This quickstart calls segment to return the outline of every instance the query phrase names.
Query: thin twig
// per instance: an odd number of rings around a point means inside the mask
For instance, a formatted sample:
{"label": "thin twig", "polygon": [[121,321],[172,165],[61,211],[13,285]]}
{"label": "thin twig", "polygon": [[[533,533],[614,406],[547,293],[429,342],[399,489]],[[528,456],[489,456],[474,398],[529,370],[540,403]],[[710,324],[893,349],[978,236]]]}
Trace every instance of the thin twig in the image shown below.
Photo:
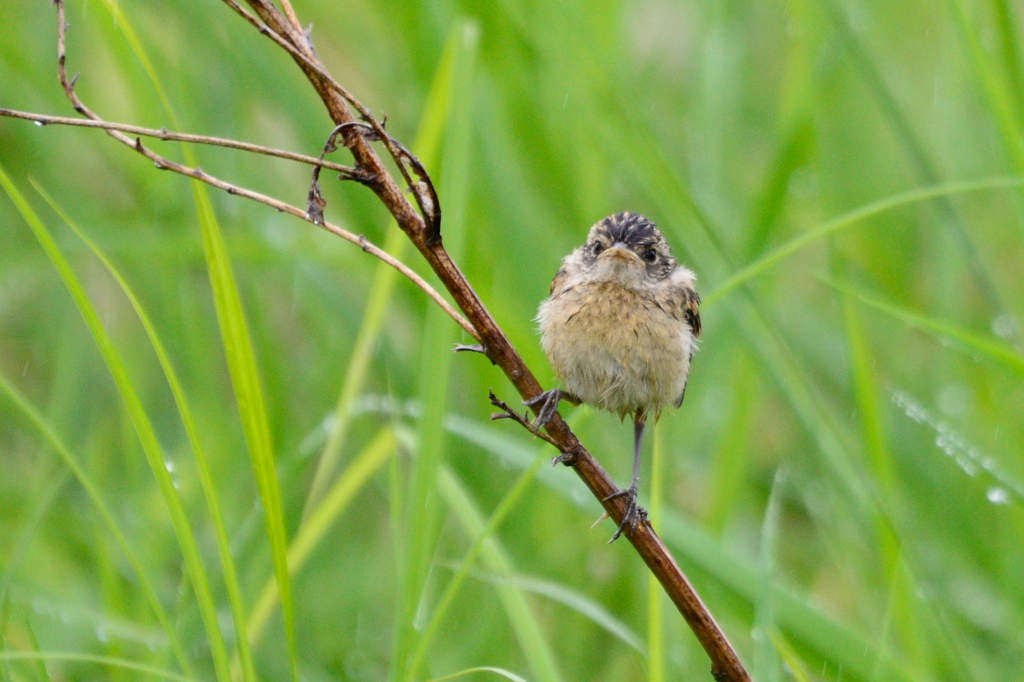
{"label": "thin twig", "polygon": [[[297,38],[292,42],[284,38],[278,31],[257,19],[247,12],[234,0],[223,0],[226,4],[264,35],[268,37],[287,52],[307,70],[307,75],[314,75],[356,109],[364,121],[371,126],[379,139],[383,141],[391,156],[395,162],[408,186],[412,191],[424,219],[436,233],[436,221],[432,217],[432,208],[418,181],[414,180],[406,164],[406,160],[415,158],[392,138],[364,105],[330,75],[314,56],[299,48],[300,43]],[[276,14],[276,8],[267,2],[256,0],[249,0],[250,5],[254,7],[265,22]],[[419,161],[415,160],[413,165],[416,173],[421,179],[429,178]],[[431,183],[428,190],[436,197]],[[277,21],[280,28],[286,28],[281,21]],[[335,123],[346,123],[351,121],[342,120]]]}
{"label": "thin twig", "polygon": [[536,437],[538,437],[555,447],[560,449],[560,445],[553,438],[542,431],[538,430],[531,422],[528,417],[528,413],[524,416],[508,406],[505,402],[499,399],[492,390],[489,394],[490,403],[502,411],[491,415],[491,420],[510,419],[519,424]]}
{"label": "thin twig", "polygon": [[294,28],[300,32],[304,32],[296,14],[289,0],[280,0],[286,15]]}
{"label": "thin twig", "polygon": [[[102,126],[96,126],[104,129],[109,135],[153,161],[158,169],[169,170],[206,183],[232,194],[256,201],[312,223],[358,246],[364,251],[383,261],[404,275],[432,299],[468,333],[479,341],[480,337],[475,328],[428,283],[410,268],[370,241],[363,235],[357,235],[331,223],[314,221],[301,209],[269,196],[227,182],[209,174],[199,168],[192,168],[172,161],[142,145],[140,138],[132,138],[117,130]],[[55,0],[58,16],[58,75],[66,94],[76,111],[94,121],[104,122],[97,114],[87,107],[74,90],[76,77],[68,80],[66,68],[66,24],[64,18],[64,0]]]}
{"label": "thin twig", "polygon": [[231,139],[169,131],[163,128],[155,129],[103,120],[62,117],[15,110],[0,107],[0,115],[35,122],[40,125],[51,125],[72,126],[112,130],[168,141],[184,142],[229,148],[274,157],[290,160],[314,166],[320,166],[340,173],[348,179],[364,181],[366,176],[358,169],[306,155]]}

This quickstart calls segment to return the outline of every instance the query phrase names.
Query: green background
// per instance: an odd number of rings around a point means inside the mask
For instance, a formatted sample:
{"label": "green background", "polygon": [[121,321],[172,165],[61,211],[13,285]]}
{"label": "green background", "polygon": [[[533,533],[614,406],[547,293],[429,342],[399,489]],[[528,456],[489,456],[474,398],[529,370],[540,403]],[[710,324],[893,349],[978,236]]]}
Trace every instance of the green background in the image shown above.
{"label": "green background", "polygon": [[[628,209],[651,217],[698,279],[705,330],[683,408],[664,414],[646,448],[640,491],[648,507],[656,439],[660,532],[757,680],[1019,680],[1024,666],[1024,293],[1024,186],[1024,163],[1020,4],[1007,0],[834,0],[390,2],[295,0],[326,67],[423,158],[439,186],[446,244],[488,308],[545,387],[554,382],[532,320],[560,261],[606,214]],[[469,338],[408,282],[388,276],[360,249],[301,221],[213,189],[205,195],[97,131],[0,120],[0,315],[0,680],[158,678],[124,666],[132,662],[204,680],[251,679],[429,679],[487,665],[533,680],[710,679],[707,657],[625,540],[607,546],[611,521],[588,530],[600,512],[571,471],[545,465],[554,452],[510,422],[489,423],[488,388],[515,406],[516,391],[483,357],[448,352]],[[84,101],[106,119],[233,138],[316,155],[332,126],[321,104],[290,58],[216,0],[184,2],[74,1],[68,8],[70,67]],[[56,12],[46,1],[7,0],[0,28],[0,106],[73,116],[56,78]],[[192,147],[205,172],[303,206],[310,170],[297,164],[220,149]],[[323,175],[328,219],[389,248],[435,283],[368,189]],[[620,484],[629,480],[631,428],[609,415],[564,406],[583,441]],[[150,318],[187,401],[192,441],[148,334],[116,279],[68,223],[74,223],[119,270]],[[236,664],[239,623],[252,623],[288,544],[295,555],[285,617],[271,598],[263,630]],[[338,463],[321,474],[334,506],[306,502],[326,444]],[[444,611],[437,609],[466,555],[470,558]],[[474,549],[474,539],[497,508],[496,531]],[[179,144],[150,143],[172,160],[187,159]],[[52,651],[109,657],[106,663],[71,660]],[[111,342],[97,352],[101,326]]]}

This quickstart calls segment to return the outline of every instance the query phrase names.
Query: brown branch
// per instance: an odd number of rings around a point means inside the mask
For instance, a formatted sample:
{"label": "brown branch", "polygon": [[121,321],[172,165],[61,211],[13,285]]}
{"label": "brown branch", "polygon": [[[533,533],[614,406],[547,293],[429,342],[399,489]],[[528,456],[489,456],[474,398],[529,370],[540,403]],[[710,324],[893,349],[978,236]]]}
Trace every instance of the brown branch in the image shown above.
{"label": "brown branch", "polygon": [[557,448],[561,446],[550,436],[536,428],[531,422],[529,418],[529,413],[522,415],[515,410],[511,408],[503,401],[498,398],[492,390],[489,394],[490,403],[501,410],[501,412],[494,413],[490,416],[492,421],[503,419],[510,419],[521,425],[525,429],[536,437],[538,437]]}
{"label": "brown branch", "polygon": [[[524,399],[540,395],[542,388],[443,247],[440,237],[432,234],[394,182],[366,140],[356,139],[351,148],[358,168],[379,178],[375,183],[368,183],[427,261],[479,333],[483,349],[489,358],[502,369]],[[729,642],[663,543],[647,522],[624,532],[650,569],[657,577],[709,655],[714,679],[740,682],[750,679]],[[411,179],[383,128],[364,107],[330,76],[316,58],[301,52],[294,35],[289,36],[291,44],[280,36],[290,34],[287,22],[267,0],[246,0],[268,28],[263,28],[250,16],[250,21],[292,55],[322,99],[332,119],[338,125],[354,121],[346,103],[350,103],[386,144],[408,183]],[[623,497],[607,498],[618,489],[606,472],[582,445],[558,414],[545,429],[553,443],[563,454],[570,456],[572,467],[617,523],[621,521],[626,505]],[[415,193],[424,216],[430,215],[423,208],[419,193]],[[245,14],[233,0],[223,0]]]}
{"label": "brown branch", "polygon": [[32,121],[39,125],[54,125],[84,127],[118,131],[145,137],[150,137],[166,141],[174,141],[216,146],[284,159],[315,166],[319,166],[341,173],[346,179],[364,181],[365,177],[356,169],[319,158],[297,153],[231,139],[168,131],[164,128],[156,129],[96,119],[84,119],[55,116],[15,110],[0,107],[0,116]]}
{"label": "brown branch", "polygon": [[[385,131],[383,124],[375,119],[367,108],[329,74],[309,47],[304,35],[285,20],[269,0],[246,0],[261,18],[263,23],[248,13],[234,0],[223,1],[258,30],[291,55],[317,90],[336,124],[356,123],[345,103],[351,104],[384,144],[414,196],[421,213],[430,224],[431,240],[439,237],[439,217],[431,218],[439,205],[428,176],[420,163]],[[379,183],[369,185],[387,207],[395,200],[394,194],[399,193],[398,201],[410,210],[411,206],[404,199],[390,174],[379,175]],[[380,161],[362,136],[356,135],[351,147],[359,165],[366,163],[380,167]],[[426,187],[414,181],[405,161],[412,161],[415,173],[422,179],[427,178]],[[435,200],[432,206],[430,194]]]}
{"label": "brown branch", "polygon": [[303,30],[296,14],[289,0],[280,0],[283,8],[292,26],[299,31],[302,32]]}
{"label": "brown branch", "polygon": [[[366,185],[372,189],[441,280],[470,322],[466,321],[420,278],[417,283],[481,343],[481,350],[500,367],[525,400],[541,394],[541,386],[449,256],[434,223],[436,205],[430,206],[432,186],[423,166],[385,131],[383,124],[327,73],[302,31],[287,0],[282,0],[289,19],[269,0],[246,0],[259,17],[258,21],[232,0],[223,1],[291,55],[319,94],[336,126],[351,126],[353,134],[345,139]],[[710,657],[714,679],[743,682],[751,680],[720,628],[649,523],[642,523],[623,532],[675,604]],[[547,426],[545,439],[557,448],[616,523],[621,522],[627,504],[622,497],[609,497],[619,489],[557,413]],[[173,170],[237,195],[253,199],[312,222],[307,213],[269,197],[231,185],[200,170],[171,162],[115,129],[107,128],[107,133],[154,161],[158,167]],[[61,82],[76,111],[94,120],[102,120],[82,104],[65,72],[65,32],[63,0],[56,0],[59,26],[58,37],[59,71]],[[403,272],[416,282],[416,274],[362,237],[323,222],[320,226],[354,243]],[[369,143],[376,139],[382,141],[410,187],[420,211],[414,209]],[[494,398],[505,414],[528,427],[530,422]],[[374,134],[362,133],[348,106],[353,106]],[[412,174],[406,164],[414,166]]]}
{"label": "brown branch", "polygon": [[[253,200],[312,223],[358,246],[364,251],[378,258],[397,270],[422,290],[468,333],[479,341],[480,337],[475,328],[428,283],[412,269],[370,241],[363,235],[358,235],[325,221],[317,221],[300,209],[277,199],[227,182],[209,174],[197,167],[193,168],[174,162],[142,145],[140,138],[131,138],[119,130],[103,125],[96,125],[118,141],[136,151],[152,161],[158,169],[172,171],[203,182],[234,195]],[[66,27],[63,0],[56,0],[58,19],[58,75],[65,92],[76,111],[91,120],[102,124],[106,122],[85,105],[74,90],[76,77],[68,80],[66,68]]]}

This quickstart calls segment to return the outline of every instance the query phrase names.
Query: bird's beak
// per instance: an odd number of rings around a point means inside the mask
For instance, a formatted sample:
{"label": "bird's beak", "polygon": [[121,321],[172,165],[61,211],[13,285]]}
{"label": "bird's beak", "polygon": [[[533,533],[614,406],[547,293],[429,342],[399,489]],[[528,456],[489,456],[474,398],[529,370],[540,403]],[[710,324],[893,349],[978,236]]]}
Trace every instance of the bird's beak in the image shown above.
{"label": "bird's beak", "polygon": [[621,259],[627,261],[641,262],[640,258],[622,242],[617,242],[612,246],[600,254],[599,258]]}

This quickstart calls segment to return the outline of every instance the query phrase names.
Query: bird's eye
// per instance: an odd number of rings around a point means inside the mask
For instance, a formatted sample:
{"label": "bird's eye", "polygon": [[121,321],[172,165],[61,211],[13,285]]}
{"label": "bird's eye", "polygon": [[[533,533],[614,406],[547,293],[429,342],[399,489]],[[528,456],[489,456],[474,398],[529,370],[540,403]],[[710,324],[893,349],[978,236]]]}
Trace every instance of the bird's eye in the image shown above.
{"label": "bird's eye", "polygon": [[644,260],[650,263],[656,262],[657,257],[657,251],[653,248],[649,248],[643,255]]}
{"label": "bird's eye", "polygon": [[595,255],[595,256],[600,254],[604,249],[604,247],[602,243],[598,242],[593,246],[593,251]]}

